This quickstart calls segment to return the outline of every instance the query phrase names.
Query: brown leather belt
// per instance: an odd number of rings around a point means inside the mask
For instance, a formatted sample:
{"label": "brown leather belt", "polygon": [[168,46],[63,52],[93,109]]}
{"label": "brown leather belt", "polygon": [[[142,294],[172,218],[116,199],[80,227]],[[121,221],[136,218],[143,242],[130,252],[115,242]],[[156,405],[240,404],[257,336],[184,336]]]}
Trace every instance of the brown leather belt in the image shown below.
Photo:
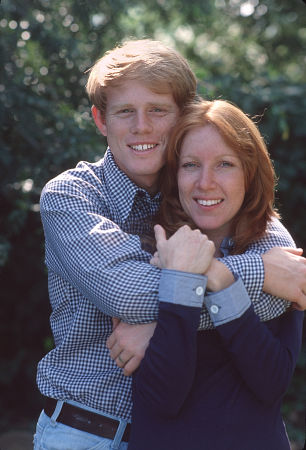
{"label": "brown leather belt", "polygon": [[[77,429],[83,431],[113,440],[115,436],[120,423],[119,421],[75,406],[64,402],[60,414],[56,420],[61,423]],[[44,404],[44,410],[47,416],[51,417],[57,404],[57,400],[47,397],[46,396]],[[127,424],[121,441],[127,442],[129,441],[130,429],[130,424]]]}

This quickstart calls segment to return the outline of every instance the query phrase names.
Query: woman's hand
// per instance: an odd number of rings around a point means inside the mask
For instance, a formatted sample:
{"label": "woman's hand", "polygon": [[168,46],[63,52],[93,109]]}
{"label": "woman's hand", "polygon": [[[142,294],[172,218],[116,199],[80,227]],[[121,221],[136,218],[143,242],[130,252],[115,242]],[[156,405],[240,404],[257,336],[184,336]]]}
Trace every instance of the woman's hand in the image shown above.
{"label": "woman's hand", "polygon": [[160,268],[164,268],[169,269],[194,273],[204,274],[208,269],[212,261],[215,251],[214,243],[208,239],[206,235],[202,234],[199,230],[191,230],[189,226],[185,225],[177,230],[176,233],[167,240],[165,231],[162,226],[156,225],[154,228],[157,245],[157,250],[150,262]]}

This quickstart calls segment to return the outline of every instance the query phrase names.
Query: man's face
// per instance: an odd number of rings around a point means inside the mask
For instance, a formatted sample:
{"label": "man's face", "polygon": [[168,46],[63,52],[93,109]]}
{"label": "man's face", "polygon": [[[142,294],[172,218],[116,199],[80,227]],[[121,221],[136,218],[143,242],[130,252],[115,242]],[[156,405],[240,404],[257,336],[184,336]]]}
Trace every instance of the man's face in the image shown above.
{"label": "man's face", "polygon": [[107,137],[108,144],[118,166],[133,181],[139,186],[144,188],[152,193],[156,192],[159,172],[165,162],[165,150],[170,132],[175,124],[179,114],[179,109],[175,102],[171,93],[165,94],[158,94],[152,91],[141,82],[134,80],[122,82],[120,86],[107,88],[107,105],[104,117],[93,106],[93,113],[96,124],[103,135]]}

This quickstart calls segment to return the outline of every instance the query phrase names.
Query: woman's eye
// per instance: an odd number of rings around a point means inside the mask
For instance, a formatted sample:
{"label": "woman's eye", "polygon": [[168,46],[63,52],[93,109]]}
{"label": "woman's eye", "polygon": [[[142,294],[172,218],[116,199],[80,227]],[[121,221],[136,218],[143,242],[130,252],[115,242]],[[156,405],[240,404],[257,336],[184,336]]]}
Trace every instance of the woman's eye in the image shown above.
{"label": "woman's eye", "polygon": [[220,164],[221,167],[233,167],[233,163],[232,163],[228,161],[221,161]]}
{"label": "woman's eye", "polygon": [[196,163],[194,162],[187,162],[181,165],[183,166],[181,167],[186,168],[191,168],[196,167]]}

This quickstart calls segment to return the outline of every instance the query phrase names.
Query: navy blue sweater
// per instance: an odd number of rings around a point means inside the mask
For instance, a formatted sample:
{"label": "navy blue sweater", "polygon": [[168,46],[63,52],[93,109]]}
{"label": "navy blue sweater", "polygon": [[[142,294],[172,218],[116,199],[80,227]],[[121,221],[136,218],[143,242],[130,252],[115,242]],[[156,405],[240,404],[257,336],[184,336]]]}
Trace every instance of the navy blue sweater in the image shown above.
{"label": "navy blue sweater", "polygon": [[200,308],[179,305],[161,302],[158,323],[142,363],[133,378],[133,396],[132,429],[128,450],[289,450],[290,447],[280,412],[282,398],[290,382],[300,349],[302,334],[303,312],[291,311],[266,323],[261,323],[251,307],[239,318],[220,326],[213,330],[197,331],[200,313]]}

